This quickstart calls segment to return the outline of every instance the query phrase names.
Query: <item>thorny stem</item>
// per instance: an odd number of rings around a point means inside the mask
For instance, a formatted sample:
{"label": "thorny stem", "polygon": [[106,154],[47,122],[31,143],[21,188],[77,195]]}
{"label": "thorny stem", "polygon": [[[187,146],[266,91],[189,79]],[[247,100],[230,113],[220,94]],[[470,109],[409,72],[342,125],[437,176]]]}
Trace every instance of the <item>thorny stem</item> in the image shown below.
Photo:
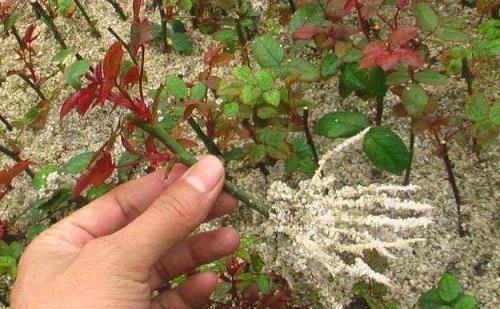
{"label": "thorny stem", "polygon": [[[0,152],[11,158],[13,160],[17,162],[23,161],[22,160],[18,154],[13,151],[2,145],[0,145]],[[29,168],[28,168],[24,171],[32,178],[34,178],[34,172]]]}
{"label": "thorny stem", "polygon": [[[159,126],[154,124],[153,126],[141,121],[135,121],[136,126],[154,136],[166,146],[174,153],[178,155],[180,162],[189,166],[194,165],[197,161],[195,157],[181,145]],[[249,207],[267,217],[269,216],[268,205],[252,196],[247,192],[237,187],[229,180],[225,180],[224,185],[224,189],[229,193],[244,203]]]}
{"label": "thorny stem", "polygon": [[384,97],[378,97],[376,100],[376,118],[375,120],[376,126],[381,126],[382,124],[383,115],[384,109]]}
{"label": "thorny stem", "polygon": [[129,45],[126,41],[121,38],[119,34],[115,32],[113,28],[109,27],[106,29],[111,33],[114,38],[121,42],[124,47],[129,55],[132,61],[137,65],[137,61],[136,60],[132,55],[132,53]]}
{"label": "thorny stem", "polygon": [[0,115],[0,120],[6,127],[8,131],[12,131],[13,130],[13,126],[1,113]]}
{"label": "thorny stem", "polygon": [[241,46],[242,58],[243,64],[246,65],[250,66],[250,62],[248,54],[247,46],[247,40],[244,29],[241,22],[241,14],[240,10],[242,5],[241,0],[238,0],[238,16],[235,22],[236,22],[236,29]]}
{"label": "thorny stem", "polygon": [[166,53],[168,52],[168,46],[167,27],[167,17],[161,1],[159,1],[158,7],[160,15],[161,25],[161,36],[162,40],[163,52]]}
{"label": "thorny stem", "polygon": [[457,218],[457,230],[460,237],[465,237],[465,232],[463,226],[463,216],[461,207],[462,203],[457,183],[456,182],[456,178],[453,171],[453,165],[449,156],[448,148],[446,142],[442,141],[436,133],[435,138],[439,148],[439,154],[444,163],[450,185],[452,189],[453,194],[456,206]]}
{"label": "thorny stem", "polygon": [[42,101],[46,102],[47,100],[45,96],[42,92],[39,86],[34,83],[26,76],[22,74],[16,74],[21,78],[35,91]]}
{"label": "thorny stem", "polygon": [[[243,119],[243,124],[245,128],[249,133],[252,139],[256,144],[257,142],[255,136],[255,130],[246,118],[244,121]],[[266,166],[263,162],[259,162],[258,164],[257,162],[257,166],[262,174],[263,174],[267,183],[267,176],[271,175],[270,174],[270,173]]]}
{"label": "thorny stem", "polygon": [[202,141],[207,149],[210,153],[219,157],[223,157],[223,154],[219,148],[215,143],[209,136],[205,134],[197,122],[193,118],[193,117],[188,118],[188,123],[193,130],[201,141]]}
{"label": "thorny stem", "polygon": [[319,158],[318,154],[309,126],[309,111],[306,107],[304,110],[303,117],[303,127],[307,142],[312,152],[314,160],[316,163],[316,165],[319,165]]}
{"label": "thorny stem", "polygon": [[91,19],[85,10],[83,6],[80,2],[80,0],[74,0],[75,3],[78,9],[83,16],[89,26],[91,30],[92,35],[96,37],[97,38],[101,38],[101,34],[95,25],[95,24]]}
{"label": "thorny stem", "polygon": [[462,60],[462,76],[465,80],[467,87],[467,91],[470,97],[474,94],[473,85],[474,80],[474,76],[470,67],[468,60],[464,57]]}
{"label": "thorny stem", "polygon": [[410,137],[409,146],[410,160],[409,165],[406,171],[405,176],[403,183],[403,185],[407,186],[408,185],[410,184],[410,180],[411,172],[414,156],[414,155],[415,135],[411,127],[410,130]]}
{"label": "thorny stem", "polygon": [[112,5],[115,11],[123,21],[127,20],[127,17],[122,8],[117,1],[113,0],[107,0],[105,1]]}
{"label": "thorny stem", "polygon": [[42,17],[49,28],[62,49],[68,49],[68,47],[60,33],[54,23],[52,19],[39,3],[38,1],[31,1],[31,4],[33,9],[37,15]]}

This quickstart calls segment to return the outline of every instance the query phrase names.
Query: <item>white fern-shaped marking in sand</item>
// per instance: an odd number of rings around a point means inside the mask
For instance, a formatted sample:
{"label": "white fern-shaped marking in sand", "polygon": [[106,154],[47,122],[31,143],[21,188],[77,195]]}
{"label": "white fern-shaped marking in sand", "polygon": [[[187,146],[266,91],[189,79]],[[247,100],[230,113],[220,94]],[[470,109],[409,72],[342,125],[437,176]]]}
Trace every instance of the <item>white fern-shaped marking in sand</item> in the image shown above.
{"label": "white fern-shaped marking in sand", "polygon": [[[421,242],[426,239],[405,237],[409,230],[430,225],[432,221],[429,214],[433,209],[430,205],[403,198],[419,189],[415,186],[406,186],[373,184],[368,186],[344,186],[345,180],[341,181],[326,170],[328,164],[340,158],[347,148],[352,147],[360,142],[369,130],[367,129],[359,134],[345,141],[321,157],[319,168],[312,179],[301,182],[298,189],[293,189],[282,182],[274,182],[269,189],[268,198],[273,205],[275,212],[271,218],[274,232],[286,235],[290,242],[290,248],[281,253],[281,260],[280,264],[290,266],[296,271],[301,272],[320,285],[328,283],[331,276],[336,277],[346,273],[354,278],[365,277],[370,278],[386,285],[392,285],[388,277],[373,270],[362,260],[363,250],[376,250],[382,257],[395,258],[390,249],[407,247],[417,242]],[[347,264],[342,257],[355,255],[354,263]],[[311,262],[321,267],[315,269],[310,266]],[[332,296],[325,291],[324,295]],[[355,174],[351,180],[355,181]],[[326,288],[319,286],[320,290]]]}

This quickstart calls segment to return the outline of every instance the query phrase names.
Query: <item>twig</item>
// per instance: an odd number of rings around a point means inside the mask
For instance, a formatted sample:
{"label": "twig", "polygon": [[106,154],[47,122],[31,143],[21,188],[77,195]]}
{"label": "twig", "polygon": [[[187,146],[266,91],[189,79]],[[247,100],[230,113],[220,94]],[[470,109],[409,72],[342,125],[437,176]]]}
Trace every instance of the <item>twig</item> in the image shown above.
{"label": "twig", "polygon": [[316,163],[316,165],[319,165],[319,158],[318,154],[309,126],[309,112],[308,108],[304,108],[303,119],[303,127],[307,142],[312,152],[314,160]]}
{"label": "twig", "polygon": [[33,9],[37,15],[42,17],[54,36],[54,37],[61,47],[63,49],[68,49],[68,47],[64,40],[62,36],[55,25],[52,18],[49,15],[38,2],[39,1],[30,1],[31,5]]}
{"label": "twig", "polygon": [[0,115],[0,120],[6,127],[8,131],[12,131],[13,130],[13,126],[1,113]]}
{"label": "twig", "polygon": [[435,138],[438,143],[440,157],[441,157],[444,163],[450,185],[452,189],[453,194],[456,206],[457,218],[457,230],[460,237],[465,237],[465,233],[463,225],[463,216],[461,207],[462,203],[458,187],[455,176],[453,170],[453,165],[449,156],[448,148],[446,142],[442,142],[439,137],[440,136],[435,135]]}
{"label": "twig", "polygon": [[[18,154],[13,151],[2,145],[0,145],[0,152],[6,155],[15,161],[18,162],[22,161]],[[32,178],[34,178],[34,172],[29,168],[28,168],[24,171]]]}
{"label": "twig", "polygon": [[85,10],[85,9],[83,6],[80,2],[80,0],[74,0],[75,3],[78,9],[83,16],[90,28],[92,35],[96,37],[97,38],[101,38],[101,34],[95,25],[95,24],[91,19]]}
{"label": "twig", "polygon": [[[195,157],[174,139],[158,125],[150,125],[141,121],[135,121],[136,126],[154,136],[173,152],[178,155],[180,162],[190,166],[194,165],[197,161]],[[269,216],[268,206],[263,202],[257,199],[244,190],[237,188],[230,180],[225,180],[224,185],[224,189],[249,207],[267,217]]]}
{"label": "twig", "polygon": [[127,17],[122,8],[119,4],[119,3],[114,0],[107,0],[105,1],[112,5],[115,11],[123,21],[127,20]]}
{"label": "twig", "polygon": [[35,91],[42,101],[47,102],[47,99],[41,90],[39,86],[32,82],[28,77],[23,74],[15,74],[18,76],[22,79]]}
{"label": "twig", "polygon": [[465,57],[462,60],[462,76],[465,80],[467,87],[467,91],[469,96],[472,96],[474,93],[473,87],[474,77],[468,61]]}
{"label": "twig", "polygon": [[381,126],[382,124],[383,115],[384,109],[384,97],[378,97],[376,100],[376,121],[375,119],[376,126]]}
{"label": "twig", "polygon": [[410,137],[409,146],[410,160],[409,165],[406,171],[405,176],[403,183],[403,185],[407,186],[408,185],[410,184],[410,180],[411,172],[414,156],[414,155],[415,135],[412,128],[410,128]]}
{"label": "twig", "polygon": [[238,12],[236,22],[236,29],[239,40],[241,46],[242,60],[244,65],[250,66],[250,62],[248,54],[247,43],[247,37],[246,37],[244,29],[241,22],[241,18],[242,18],[240,10],[241,6],[242,5],[240,0],[238,2]]}
{"label": "twig", "polygon": [[157,1],[157,5],[159,12],[160,16],[161,28],[161,39],[163,48],[163,52],[166,53],[168,52],[168,39],[167,34],[168,36],[167,29],[167,17],[161,1]]}
{"label": "twig", "polygon": [[193,130],[201,141],[202,141],[209,152],[214,155],[219,157],[223,157],[223,154],[219,148],[211,138],[207,135],[203,131],[197,122],[191,117],[188,119],[188,123]]}

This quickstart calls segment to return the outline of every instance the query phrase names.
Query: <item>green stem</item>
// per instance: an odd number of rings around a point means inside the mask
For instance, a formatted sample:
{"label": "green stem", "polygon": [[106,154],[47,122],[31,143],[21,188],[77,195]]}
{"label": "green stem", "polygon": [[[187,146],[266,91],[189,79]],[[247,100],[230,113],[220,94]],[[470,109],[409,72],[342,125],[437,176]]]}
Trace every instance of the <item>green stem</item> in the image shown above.
{"label": "green stem", "polygon": [[63,49],[68,49],[68,47],[64,40],[62,36],[55,25],[52,19],[49,15],[38,2],[39,1],[32,1],[31,4],[33,9],[37,15],[42,17],[54,36],[54,37],[61,47]]}
{"label": "green stem", "polygon": [[163,52],[166,53],[168,52],[168,46],[167,27],[167,17],[161,1],[158,5],[158,9],[160,14],[161,28],[161,37],[163,49]]}
{"label": "green stem", "polygon": [[188,123],[198,137],[204,144],[208,151],[212,154],[216,156],[223,157],[223,154],[219,148],[211,138],[205,134],[197,122],[191,117],[188,119]]}
{"label": "green stem", "polygon": [[[22,160],[18,155],[18,154],[2,145],[0,145],[0,152],[6,155],[15,161],[18,162],[22,161]],[[27,168],[25,171],[31,178],[34,178],[34,173],[31,169]]]}
{"label": "green stem", "polygon": [[92,35],[97,38],[101,38],[101,34],[95,25],[95,24],[91,19],[85,10],[83,6],[80,2],[79,0],[74,0],[75,3],[78,9],[83,16],[89,26],[91,30]]}
{"label": "green stem", "polygon": [[[153,126],[141,121],[135,121],[136,126],[154,136],[173,152],[178,155],[181,162],[188,166],[194,165],[197,161],[195,157],[174,139],[158,125],[153,125]],[[244,203],[249,207],[267,217],[269,216],[268,206],[263,202],[257,199],[247,192],[237,187],[230,180],[225,180],[224,185],[224,189],[229,193]]]}
{"label": "green stem", "polygon": [[380,97],[376,99],[376,126],[381,126],[382,124],[383,115],[384,109],[384,97]]}
{"label": "green stem", "polygon": [[112,5],[115,11],[123,21],[127,20],[127,17],[122,8],[119,4],[119,3],[114,0],[107,0],[105,1]]}

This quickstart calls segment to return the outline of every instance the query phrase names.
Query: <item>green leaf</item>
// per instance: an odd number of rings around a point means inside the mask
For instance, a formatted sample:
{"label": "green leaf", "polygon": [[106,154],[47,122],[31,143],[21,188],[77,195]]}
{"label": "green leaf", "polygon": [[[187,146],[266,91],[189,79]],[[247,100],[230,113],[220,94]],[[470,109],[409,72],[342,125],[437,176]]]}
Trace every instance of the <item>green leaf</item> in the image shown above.
{"label": "green leaf", "polygon": [[184,33],[176,32],[172,34],[172,45],[175,50],[181,54],[186,55],[192,55],[193,49],[193,45],[191,39]]}
{"label": "green leaf", "polygon": [[432,32],[438,27],[439,21],[438,16],[429,4],[424,2],[420,2],[413,5],[413,11],[415,15],[418,24],[423,31],[428,32]]}
{"label": "green leaf", "polygon": [[386,84],[388,74],[379,66],[375,66],[368,71],[368,78],[366,86],[366,90],[371,97],[378,98],[384,98],[387,93],[388,89],[387,82]]}
{"label": "green leaf", "polygon": [[255,77],[257,81],[257,85],[263,90],[265,91],[269,90],[273,87],[274,83],[273,75],[269,72],[264,70],[259,70],[261,71],[256,72]]}
{"label": "green leaf", "polygon": [[288,61],[283,67],[285,74],[289,76],[293,76],[295,80],[310,82],[317,81],[320,77],[320,72],[317,67],[310,62],[306,60],[297,58],[293,58]]}
{"label": "green leaf", "polygon": [[387,78],[387,84],[390,85],[400,85],[405,83],[410,80],[410,77],[406,68],[403,70],[397,70],[389,75]]}
{"label": "green leaf", "polygon": [[240,80],[247,84],[252,84],[256,83],[256,80],[253,74],[251,69],[247,65],[238,68],[234,68],[231,73]]}
{"label": "green leaf", "polygon": [[104,195],[110,191],[111,189],[110,185],[105,183],[104,183],[98,187],[92,187],[87,190],[86,194],[86,198],[91,201],[92,201]]}
{"label": "green leaf", "polygon": [[281,94],[279,90],[273,89],[263,93],[263,97],[266,102],[267,103],[276,107],[279,105],[281,98]]}
{"label": "green leaf", "polygon": [[466,105],[465,109],[465,113],[469,120],[476,122],[482,121],[488,117],[488,103],[485,96],[483,95],[478,95],[473,97],[472,101],[468,104]]}
{"label": "green leaf", "polygon": [[309,145],[299,138],[295,138],[291,143],[294,151],[294,156],[290,159],[285,162],[285,166],[288,173],[292,175],[299,171],[300,171],[311,177],[313,176],[317,168],[317,165],[313,158],[313,153]]}
{"label": "green leaf", "polygon": [[171,75],[167,77],[166,83],[166,87],[169,92],[177,99],[180,100],[186,99],[188,96],[188,91],[187,87],[185,83],[181,78],[176,75]]}
{"label": "green leaf", "polygon": [[240,109],[239,103],[234,101],[233,101],[223,105],[223,112],[227,117],[234,118],[237,116]]}
{"label": "green leaf", "polygon": [[292,35],[299,27],[306,25],[311,26],[317,26],[322,24],[325,19],[324,13],[320,4],[316,2],[311,2],[313,3],[308,3],[298,8],[291,20],[289,24],[289,30]]}
{"label": "green leaf", "polygon": [[427,109],[429,101],[429,98],[425,90],[418,84],[412,84],[404,90],[402,98],[403,98],[403,103],[406,109],[411,116],[418,116],[424,113]]}
{"label": "green leaf", "polygon": [[490,110],[490,120],[494,125],[499,126],[500,126],[500,104],[496,103]]}
{"label": "green leaf", "polygon": [[434,70],[428,69],[416,73],[415,75],[415,79],[420,82],[426,84],[434,85],[445,84],[447,80],[445,76],[441,74]]}
{"label": "green leaf", "polygon": [[20,11],[16,9],[14,10],[13,10],[7,19],[6,21],[5,19],[3,31],[6,32],[7,32],[14,26],[18,19],[20,15]]}
{"label": "green leaf", "polygon": [[256,144],[249,144],[245,146],[245,151],[247,154],[248,159],[250,163],[257,163],[263,160],[266,156],[266,148],[264,145]]}
{"label": "green leaf", "polygon": [[196,100],[200,101],[204,99],[206,95],[207,91],[207,87],[202,83],[197,83],[196,85],[192,87],[190,96],[192,100]]}
{"label": "green leaf", "polygon": [[462,30],[448,27],[438,27],[434,33],[435,36],[443,40],[448,41],[465,41],[468,39],[468,35]]}
{"label": "green leaf", "polygon": [[254,57],[261,67],[266,68],[270,68],[279,66],[283,62],[285,58],[285,52],[281,46],[278,41],[269,35],[265,35],[256,38],[252,43],[252,49]]}
{"label": "green leaf", "polygon": [[354,91],[363,90],[365,89],[368,82],[368,77],[367,72],[359,68],[359,65],[355,63],[351,63],[344,66],[342,70],[342,73],[340,77],[339,86],[340,93],[342,97],[346,97]]}
{"label": "green leaf", "polygon": [[334,54],[336,53],[329,53],[323,60],[323,62],[321,68],[321,74],[323,78],[328,78],[337,74],[342,64],[342,61]]}
{"label": "green leaf", "polygon": [[90,64],[85,60],[76,60],[76,61],[65,69],[64,74],[65,79],[73,88],[77,90],[81,88],[81,77],[89,70],[90,66]]}
{"label": "green leaf", "polygon": [[258,274],[260,275],[256,275],[254,279],[261,292],[264,294],[267,294],[271,292],[272,284],[271,278],[267,275],[263,274]]}
{"label": "green leaf", "polygon": [[231,44],[239,41],[239,38],[237,33],[234,29],[228,28],[224,28],[214,33],[214,35],[213,36],[215,40],[226,43],[230,45]]}
{"label": "green leaf", "polygon": [[86,170],[90,163],[92,159],[94,153],[90,151],[91,152],[85,152],[77,155],[72,158],[66,163],[62,169],[62,173],[69,175],[74,175],[79,174]]}
{"label": "green leaf", "polygon": [[51,164],[50,165],[46,165],[37,170],[33,179],[32,183],[33,187],[39,190],[45,188],[47,185],[47,176],[52,173],[57,171],[58,169],[59,168],[55,165]]}
{"label": "green leaf", "polygon": [[179,0],[180,7],[181,7],[183,11],[188,12],[190,11],[193,6],[193,4],[191,0]]}
{"label": "green leaf", "polygon": [[53,57],[52,61],[58,65],[65,65],[67,61],[68,62],[72,55],[72,51],[69,49],[62,49]]}
{"label": "green leaf", "polygon": [[269,119],[275,117],[278,113],[276,109],[274,107],[270,106],[263,106],[257,110],[257,116],[262,119]]}
{"label": "green leaf", "polygon": [[390,129],[381,127],[375,127],[369,131],[365,138],[363,147],[365,152],[372,163],[379,168],[388,172],[399,175],[409,167],[410,163],[410,155],[406,146],[400,137]]}
{"label": "green leaf", "polygon": [[450,302],[457,298],[462,291],[462,289],[459,281],[450,273],[445,273],[441,279],[438,284],[438,292],[440,296],[444,301],[449,302]]}
{"label": "green leaf", "polygon": [[357,112],[336,112],[332,113],[328,113],[318,120],[315,126],[315,132],[320,135],[330,138],[334,139],[339,138],[348,138],[353,136],[359,133],[364,129],[368,127],[369,123],[367,118],[364,114]]}
{"label": "green leaf", "polygon": [[277,160],[285,160],[290,158],[292,154],[292,151],[290,145],[285,142],[278,142],[274,144],[268,144],[266,147],[266,151],[269,156]]}
{"label": "green leaf", "polygon": [[227,162],[234,161],[238,161],[244,159],[245,155],[245,154],[242,148],[235,148],[224,153],[224,160]]}
{"label": "green leaf", "polygon": [[240,97],[243,103],[247,105],[254,105],[256,102],[260,97],[262,93],[261,89],[252,85],[245,85],[241,93]]}
{"label": "green leaf", "polygon": [[267,145],[271,145],[283,142],[286,138],[288,134],[288,133],[286,129],[282,127],[273,127],[269,126],[264,128],[260,130],[256,133],[256,138],[257,142]]}
{"label": "green leaf", "polygon": [[474,309],[478,306],[476,298],[472,296],[468,295],[461,297],[454,305],[454,309]]}

